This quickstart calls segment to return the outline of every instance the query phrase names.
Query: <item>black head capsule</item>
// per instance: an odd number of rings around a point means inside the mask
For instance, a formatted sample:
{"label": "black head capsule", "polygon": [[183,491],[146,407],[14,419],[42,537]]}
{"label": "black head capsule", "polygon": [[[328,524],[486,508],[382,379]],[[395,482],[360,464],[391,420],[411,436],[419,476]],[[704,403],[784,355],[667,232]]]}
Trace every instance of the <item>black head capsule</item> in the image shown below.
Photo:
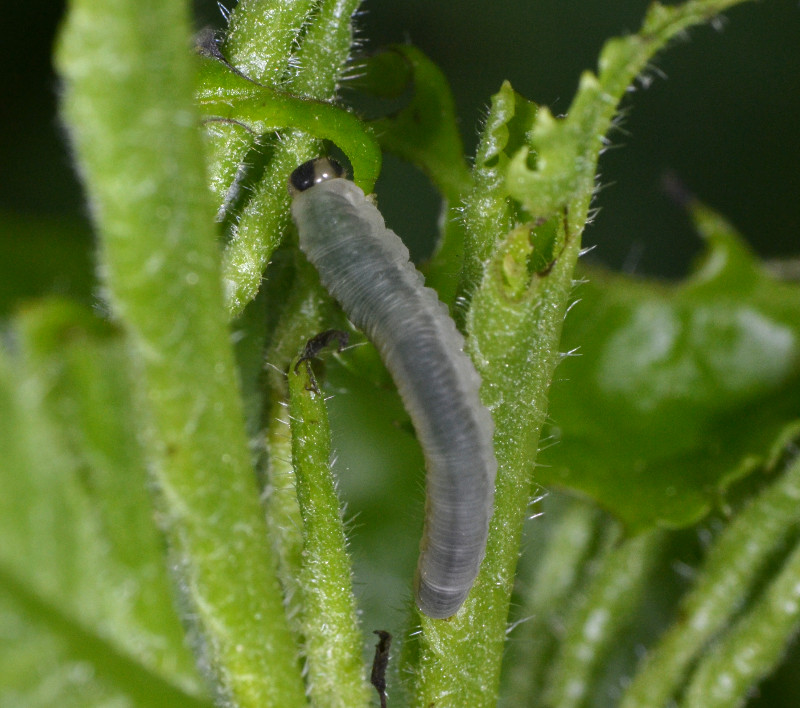
{"label": "black head capsule", "polygon": [[290,195],[295,196],[321,182],[332,179],[344,177],[345,172],[341,165],[335,161],[326,157],[321,157],[304,163],[294,170],[289,178],[288,187]]}

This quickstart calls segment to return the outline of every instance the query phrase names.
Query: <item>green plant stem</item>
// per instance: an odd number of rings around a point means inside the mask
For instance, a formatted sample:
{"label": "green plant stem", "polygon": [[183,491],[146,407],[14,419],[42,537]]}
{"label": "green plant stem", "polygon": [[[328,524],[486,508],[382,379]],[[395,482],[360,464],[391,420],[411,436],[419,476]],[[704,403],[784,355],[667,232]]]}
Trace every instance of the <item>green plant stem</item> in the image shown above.
{"label": "green plant stem", "polygon": [[793,533],[800,518],[797,501],[800,497],[800,463],[794,462],[784,474],[746,507],[721,534],[709,552],[704,568],[693,589],[681,604],[679,621],[671,627],[647,657],[623,698],[620,708],[656,708],[664,705],[684,687],[691,663],[700,657],[707,644],[730,623],[748,600],[755,585],[761,581],[767,564],[785,544],[788,536]]}
{"label": "green plant stem", "polygon": [[[505,80],[498,91],[491,99],[491,105],[476,152],[473,176],[474,187],[465,200],[464,216],[465,234],[463,264],[457,289],[462,301],[468,301],[483,276],[485,265],[492,256],[499,235],[509,233],[519,217],[516,205],[509,199],[505,183],[505,177],[509,158],[515,144],[520,139],[518,134],[530,130],[538,107],[515,92],[509,82]],[[462,321],[466,313],[465,309],[455,312],[457,321]]]}
{"label": "green plant stem", "polygon": [[301,706],[306,703],[295,650],[287,625],[251,464],[232,351],[219,282],[219,262],[197,118],[192,108],[195,64],[188,50],[190,30],[186,4],[177,1],[77,0],[72,3],[57,52],[57,63],[65,80],[64,111],[69,122],[101,239],[103,271],[114,311],[124,325],[136,364],[140,403],[148,431],[146,441],[161,507],[161,514],[184,599],[218,692],[233,706]]}
{"label": "green plant stem", "polygon": [[513,635],[510,660],[504,663],[510,673],[505,683],[508,689],[504,705],[513,706],[536,705],[559,641],[563,635],[566,617],[571,614],[579,596],[587,567],[593,555],[601,555],[609,550],[613,536],[615,541],[619,533],[608,533],[609,522],[595,506],[581,500],[565,499],[566,508],[554,511],[554,519],[547,510],[549,500],[545,500],[545,519],[547,538],[541,551],[537,550],[531,561],[536,564],[531,578],[525,580],[523,594],[525,601],[520,613],[520,625]]}
{"label": "green plant stem", "polygon": [[298,351],[309,337],[325,329],[325,323],[330,313],[331,301],[320,285],[312,266],[297,252],[291,254],[283,253],[292,257],[292,263],[283,263],[283,278],[278,277],[266,285],[265,298],[277,300],[283,294],[286,299],[269,335],[269,347],[262,354],[262,364],[266,363],[262,385],[267,391],[267,400],[262,421],[266,438],[266,472],[264,497],[266,516],[278,561],[279,577],[284,590],[290,624],[299,639],[303,633],[301,611],[302,601],[300,572],[303,542],[302,519],[298,503],[295,471],[292,464],[292,439],[288,398],[287,370]]}
{"label": "green plant stem", "polygon": [[800,625],[800,546],[796,546],[777,576],[769,585],[750,611],[706,653],[691,679],[682,705],[686,708],[732,708],[746,704],[755,685],[775,669]]}
{"label": "green plant stem", "polygon": [[278,574],[283,590],[286,610],[290,625],[299,643],[302,638],[300,610],[302,604],[300,588],[300,573],[302,554],[302,520],[297,500],[296,478],[292,464],[292,441],[287,404],[275,396],[275,400],[267,408],[266,434],[267,460],[266,466],[267,480],[264,496],[265,514],[278,564]]}
{"label": "green plant stem", "polygon": [[296,356],[298,351],[310,338],[328,327],[337,314],[336,306],[319,282],[317,274],[313,267],[298,250],[294,252],[293,267],[294,275],[288,293],[284,293],[284,301],[280,316],[270,336],[265,358],[268,366],[269,382],[272,389],[285,397],[288,391],[284,373],[289,367],[290,363]]}
{"label": "green plant stem", "polygon": [[[289,175],[298,165],[318,155],[320,145],[313,137],[295,130],[289,130],[282,134],[274,149],[267,171],[235,224],[223,257],[223,279],[230,316],[236,316],[257,293],[266,264],[279,243],[289,223],[289,198],[286,187]],[[352,40],[351,17],[359,4],[359,0],[325,0],[320,7],[302,40],[302,45],[293,55],[291,61],[297,72],[286,84],[286,91],[319,100],[330,100],[334,96],[340,75],[349,55]],[[240,28],[237,43],[256,55],[271,56],[266,37],[261,37],[258,22],[238,20]],[[234,11],[249,12],[251,3]],[[233,64],[238,67],[237,57],[229,57]]]}
{"label": "green plant stem", "polygon": [[[423,618],[415,700],[417,705],[494,705],[508,608],[540,431],[545,417],[549,384],[558,359],[557,348],[594,185],[597,159],[618,104],[632,80],[663,45],[678,32],[734,4],[736,0],[705,1],[670,7],[652,4],[639,34],[607,42],[600,57],[598,76],[585,72],[566,118],[557,120],[546,108],[537,111],[527,138],[531,144],[514,152],[494,195],[471,194],[472,202],[491,196],[489,208],[495,218],[482,219],[481,232],[471,229],[460,292],[472,298],[472,307],[466,317],[469,351],[482,378],[482,399],[491,408],[496,426],[495,448],[499,466],[495,495],[495,507],[485,559],[473,591],[459,614],[446,623]],[[507,210],[497,209],[500,198],[510,194],[527,212],[533,227],[544,219],[559,222],[552,262],[544,273],[532,275],[528,284],[520,275],[528,272],[528,258],[534,247],[529,226],[521,225],[501,239]],[[471,252],[483,242],[493,257],[473,270]],[[527,167],[531,148],[537,157],[534,169]],[[484,277],[472,295],[481,272]]]}
{"label": "green plant stem", "polygon": [[269,167],[233,227],[231,237],[223,253],[223,283],[228,311],[232,318],[237,316],[258,292],[267,262],[282,240],[290,221],[287,185],[289,175],[298,165],[318,155],[318,143],[308,135],[294,131],[287,131],[275,148]]}
{"label": "green plant stem", "polygon": [[468,320],[469,350],[483,379],[482,398],[492,411],[496,428],[495,449],[499,465],[495,496],[495,506],[486,554],[477,582],[461,611],[448,621],[422,619],[415,705],[493,706],[496,702],[509,599],[512,590],[523,523],[530,496],[533,464],[546,411],[546,393],[557,358],[557,348],[574,265],[579,253],[579,239],[561,233],[563,248],[548,274],[523,285],[521,293],[507,291],[502,273],[510,258],[527,255],[518,249],[520,240],[529,244],[527,230],[514,234],[488,266],[486,278],[474,296]]}
{"label": "green plant stem", "polygon": [[248,77],[266,86],[278,86],[285,80],[289,66],[303,27],[308,21],[318,0],[240,0],[232,11],[224,43],[224,52],[227,59]]}
{"label": "green plant stem", "polygon": [[[240,0],[230,14],[229,21],[220,50],[230,63],[235,66],[242,76],[227,72],[244,83],[248,77],[251,89],[257,87],[279,88],[287,81],[292,54],[296,50],[303,27],[309,20],[317,0]],[[219,206],[218,219],[224,218],[230,206],[241,198],[238,182],[248,171],[248,155],[263,149],[265,141],[244,126],[216,121],[206,124],[209,159],[209,174]],[[205,73],[201,71],[201,85]]]}
{"label": "green plant stem", "polygon": [[352,585],[350,560],[346,550],[346,542],[339,504],[330,467],[330,433],[323,395],[316,390],[306,361],[289,371],[290,404],[289,409],[292,433],[292,456],[296,479],[297,497],[303,521],[303,546],[300,589],[303,597],[302,616],[307,659],[309,692],[315,706],[322,708],[355,708],[369,704],[370,689],[366,681],[362,657],[362,637],[359,631]]}
{"label": "green plant stem", "polygon": [[545,704],[565,708],[577,708],[584,705],[591,692],[594,680],[606,657],[638,608],[664,539],[664,532],[653,530],[639,535],[622,543],[603,559],[601,568],[586,590],[573,615],[568,621],[568,628],[550,673],[550,684],[546,693]]}
{"label": "green plant stem", "polygon": [[380,148],[370,129],[353,114],[327,102],[298,97],[271,87],[259,85],[235,73],[224,62],[206,57],[203,62],[197,94],[197,100],[201,111],[208,121],[218,121],[239,124],[259,136],[269,134],[290,126],[318,139],[325,139],[335,143],[351,160],[354,181],[367,192],[372,191],[381,163]]}

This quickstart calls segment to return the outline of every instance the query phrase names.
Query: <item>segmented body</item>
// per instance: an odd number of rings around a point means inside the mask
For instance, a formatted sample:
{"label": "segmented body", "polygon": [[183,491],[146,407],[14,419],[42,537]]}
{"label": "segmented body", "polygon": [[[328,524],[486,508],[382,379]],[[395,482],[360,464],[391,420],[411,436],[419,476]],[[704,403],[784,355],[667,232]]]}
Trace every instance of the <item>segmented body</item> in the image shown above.
{"label": "segmented body", "polygon": [[421,611],[434,618],[446,618],[456,613],[471,589],[484,555],[492,506],[496,461],[492,446],[493,425],[490,413],[479,401],[480,377],[463,349],[465,341],[434,291],[423,285],[423,278],[410,261],[408,250],[394,232],[386,228],[382,215],[355,184],[341,177],[341,168],[323,158],[298,168],[292,179],[294,199],[291,211],[298,229],[301,248],[320,274],[321,281],[352,321],[377,348],[400,393],[422,447],[427,467],[425,524],[416,579],[416,601]]}

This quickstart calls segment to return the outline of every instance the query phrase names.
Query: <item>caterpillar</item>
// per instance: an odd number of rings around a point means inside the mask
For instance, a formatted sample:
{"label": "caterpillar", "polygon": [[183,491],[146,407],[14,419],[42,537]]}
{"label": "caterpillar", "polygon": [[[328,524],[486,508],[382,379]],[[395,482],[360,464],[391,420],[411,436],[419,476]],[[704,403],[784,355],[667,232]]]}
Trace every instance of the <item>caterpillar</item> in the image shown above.
{"label": "caterpillar", "polygon": [[497,465],[493,449],[493,423],[490,412],[479,400],[480,376],[463,349],[465,340],[434,291],[423,284],[423,277],[410,261],[408,250],[395,233],[387,228],[379,211],[358,186],[344,177],[342,166],[326,158],[317,158],[298,167],[290,176],[291,212],[298,231],[300,248],[318,272],[322,283],[355,326],[374,344],[396,385],[420,442],[426,463],[426,493],[425,520],[414,586],[416,604],[423,613],[435,619],[449,618],[460,609],[474,582],[485,553]]}

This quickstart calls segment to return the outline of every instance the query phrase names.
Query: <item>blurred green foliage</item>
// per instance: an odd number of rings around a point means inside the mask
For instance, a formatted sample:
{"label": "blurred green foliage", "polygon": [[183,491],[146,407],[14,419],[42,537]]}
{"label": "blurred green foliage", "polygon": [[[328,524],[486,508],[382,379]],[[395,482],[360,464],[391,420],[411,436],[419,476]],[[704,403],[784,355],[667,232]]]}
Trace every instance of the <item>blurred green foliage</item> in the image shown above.
{"label": "blurred green foliage", "polygon": [[[604,209],[587,241],[599,241],[601,260],[668,275],[679,274],[702,247],[701,261],[685,280],[669,284],[587,265],[570,295],[569,279],[584,218],[588,213],[600,136],[614,111],[598,104],[599,87],[583,77],[572,123],[553,119],[566,110],[580,71],[593,65],[603,38],[638,24],[646,3],[585,3],[580,18],[562,4],[411,3],[368,8],[362,20],[372,43],[403,40],[405,31],[436,61],[412,46],[400,46],[372,61],[400,57],[376,87],[391,95],[401,109],[371,123],[384,149],[416,164],[451,202],[441,229],[446,245],[430,265],[431,279],[470,331],[470,344],[499,423],[498,450],[512,493],[498,494],[502,519],[475,594],[480,598],[451,624],[424,622],[416,653],[392,659],[400,690],[399,665],[425,668],[411,693],[419,701],[447,696],[459,672],[470,674],[457,688],[462,698],[495,680],[536,446],[544,447],[535,481],[552,491],[546,517],[531,532],[510,619],[525,621],[503,680],[506,699],[547,705],[617,705],[622,685],[635,670],[636,641],[648,642],[668,625],[679,595],[670,562],[688,557],[701,579],[682,607],[717,609],[715,630],[697,640],[676,624],[653,656],[670,656],[677,635],[677,652],[708,660],[698,670],[686,704],[719,689],[711,684],[744,651],[769,645],[732,683],[743,696],[770,671],[791,638],[798,618],[790,612],[797,522],[790,503],[800,370],[800,289],[765,268],[732,226],[694,200],[688,209],[706,244],[693,240],[681,211],[660,193],[665,168],[673,168],[700,197],[733,219],[761,255],[797,254],[796,73],[786,71],[788,51],[796,51],[797,7],[776,2],[731,10],[725,33],[699,32],[655,62],[674,78],[635,95],[625,126],[610,141],[629,145],[600,161],[603,182],[620,181],[595,199]],[[214,292],[194,310],[180,289],[189,281],[167,277],[149,289],[151,300],[125,300],[124,289],[139,280],[102,257],[99,278],[82,200],[54,125],[52,79],[44,59],[53,33],[44,13],[32,23],[13,22],[7,82],[0,212],[0,451],[4,494],[0,497],[0,697],[10,705],[209,705],[208,687],[193,664],[181,620],[192,626],[187,635],[204,671],[219,648],[227,614],[189,583],[185,569],[168,575],[159,522],[181,518],[190,499],[169,486],[175,480],[147,472],[169,466],[175,448],[154,444],[146,408],[184,392],[204,411],[205,392],[220,369],[208,363],[220,352],[231,354]],[[358,524],[347,524],[365,628],[405,629],[423,499],[423,463],[400,402],[369,344],[339,355],[330,362],[325,390],[329,401],[341,497]],[[285,151],[252,214],[255,236],[264,215],[275,218],[269,248],[258,242],[249,281],[232,310],[240,311],[258,286],[265,261],[272,258],[266,293],[250,304],[233,324],[246,419],[219,413],[236,435],[222,435],[224,425],[205,425],[203,450],[183,471],[192,474],[219,452],[237,454],[244,472],[251,451],[259,476],[288,474],[283,497],[296,503],[280,406],[286,391],[282,373],[303,339],[342,317],[289,246],[273,251],[284,234],[284,167],[319,148],[304,139],[253,146],[252,135],[234,128],[218,138],[232,168],[263,150],[267,161]],[[377,188],[382,210],[393,229],[420,234],[415,254],[430,254],[438,202],[425,181],[398,171],[390,159]],[[171,337],[175,322],[220,335],[193,369],[166,363],[160,387],[143,388],[140,369],[130,363],[143,354],[187,360],[180,341]],[[297,547],[280,556],[278,574],[289,606],[294,641],[326,624],[318,616],[298,626],[290,576],[310,554]],[[107,319],[108,300],[98,284],[115,287],[122,328],[162,328],[158,347],[138,349]],[[789,670],[766,684],[761,705],[796,705],[798,682]],[[259,513],[254,533],[230,523],[241,542],[234,545],[244,559],[269,555]],[[487,127],[471,173],[463,157],[462,139],[471,155],[477,108],[493,96]],[[316,72],[292,87],[323,100],[332,95],[335,75]],[[708,559],[693,539],[694,530],[667,535],[662,527],[685,527],[711,516]],[[229,488],[194,487],[214,524]],[[273,541],[300,521],[265,504]],[[204,197],[163,176],[173,208]],[[362,696],[356,632],[347,639],[353,692]],[[244,20],[230,51],[247,54],[260,39]],[[568,313],[560,349],[579,355],[567,357],[553,373],[559,324],[571,298],[581,301]],[[316,473],[328,474],[325,425],[315,431]],[[664,695],[681,694],[683,668],[660,671]],[[211,543],[203,552],[181,549],[175,561],[226,560]],[[199,450],[183,417],[175,417],[175,439]],[[734,584],[739,593],[733,608],[716,601],[715,590]],[[363,81],[344,82],[343,95],[361,108]],[[342,531],[330,487],[328,541]],[[774,533],[749,533],[752,516],[776,523]],[[329,643],[309,652],[311,674],[322,666]],[[148,254],[162,253],[156,231],[142,229]],[[277,648],[294,682],[294,649]],[[538,442],[552,376],[547,438]],[[256,487],[245,473],[244,497],[255,508]],[[295,48],[286,32],[276,71]],[[511,161],[519,178],[513,190],[502,181]],[[159,208],[139,213],[142,222],[158,226]],[[276,542],[303,543],[297,526]],[[225,577],[248,597],[262,590]],[[118,198],[106,200],[119,207],[131,196],[116,183]],[[166,489],[153,510],[149,484]],[[247,450],[242,430],[265,439]],[[461,258],[473,272],[459,284]],[[651,63],[639,87],[660,73]],[[552,116],[520,96],[551,105]],[[40,12],[36,5],[15,7],[14,12]],[[225,400],[238,410],[232,384]]]}

